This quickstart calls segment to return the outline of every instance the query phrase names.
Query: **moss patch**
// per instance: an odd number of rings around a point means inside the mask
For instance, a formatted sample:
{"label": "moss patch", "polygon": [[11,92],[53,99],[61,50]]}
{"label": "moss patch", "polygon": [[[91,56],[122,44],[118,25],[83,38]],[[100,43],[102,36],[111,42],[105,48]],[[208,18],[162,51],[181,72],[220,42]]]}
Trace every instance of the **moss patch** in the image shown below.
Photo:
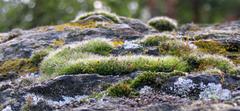
{"label": "moss patch", "polygon": [[198,47],[198,49],[202,52],[204,52],[212,54],[226,54],[226,50],[224,46],[220,43],[216,41],[212,40],[206,41],[200,40],[193,43]]}
{"label": "moss patch", "polygon": [[59,25],[54,26],[56,31],[63,31],[67,29],[81,29],[92,28],[96,28],[97,27],[97,23],[94,21],[86,21],[82,22],[75,22],[67,23]]}
{"label": "moss patch", "polygon": [[181,56],[188,55],[193,52],[193,48],[191,47],[190,46],[188,43],[178,40],[170,40],[165,42],[164,42],[159,45],[159,50],[160,54],[167,55],[172,55]]}
{"label": "moss patch", "polygon": [[146,46],[158,46],[160,43],[165,42],[168,40],[170,40],[170,38],[166,35],[147,35],[149,36],[145,36],[142,42],[143,45]]}
{"label": "moss patch", "polygon": [[115,23],[120,23],[120,20],[117,15],[109,12],[103,11],[93,11],[95,12],[91,12],[83,14],[77,17],[74,21],[75,22],[80,22],[80,21],[85,19],[93,15],[100,15],[114,22]]}
{"label": "moss patch", "polygon": [[34,72],[38,70],[38,68],[34,65],[30,59],[15,59],[13,60],[8,60],[4,62],[0,65],[0,74],[7,74],[9,72],[15,72],[19,74],[24,74]]}
{"label": "moss patch", "polygon": [[122,97],[123,96],[127,97],[130,96],[131,92],[133,91],[129,84],[122,82],[124,83],[119,83],[111,87],[107,90],[109,96],[118,97]]}
{"label": "moss patch", "polygon": [[177,24],[176,20],[170,19],[172,18],[164,17],[156,17],[154,18],[153,18],[148,21],[148,25],[151,26],[159,31],[162,31],[160,32],[165,31],[172,31],[176,29],[177,28]]}

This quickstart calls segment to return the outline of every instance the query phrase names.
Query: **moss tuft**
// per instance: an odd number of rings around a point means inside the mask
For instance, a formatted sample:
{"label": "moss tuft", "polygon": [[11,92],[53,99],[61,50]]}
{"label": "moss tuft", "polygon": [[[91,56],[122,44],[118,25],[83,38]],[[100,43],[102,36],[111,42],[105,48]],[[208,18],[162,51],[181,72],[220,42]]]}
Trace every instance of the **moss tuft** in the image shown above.
{"label": "moss tuft", "polygon": [[88,42],[82,46],[82,51],[85,52],[90,52],[96,54],[105,55],[109,55],[109,54],[113,49],[113,45],[107,42],[100,39],[95,39],[93,40],[92,40]]}
{"label": "moss tuft", "polygon": [[118,97],[123,97],[121,96],[129,97],[132,91],[133,91],[131,87],[130,88],[129,84],[122,82],[124,83],[120,83],[115,85],[111,87],[107,90],[109,96]]}
{"label": "moss tuft", "polygon": [[165,42],[170,39],[167,35],[148,35],[146,36],[145,36],[142,42],[143,45],[146,46],[157,46],[161,43],[159,42]]}
{"label": "moss tuft", "polygon": [[[80,60],[71,63],[62,67],[57,68],[54,72],[48,74],[56,73],[61,74],[69,74],[90,73],[97,73],[103,75],[110,75],[127,74],[138,70],[143,71],[155,71],[170,72],[174,70],[184,71],[188,71],[188,67],[187,63],[176,57],[169,56],[163,57],[140,56],[139,56],[122,56],[118,57],[101,57],[97,59],[95,58],[80,59]],[[45,70],[52,70],[50,69],[55,67],[48,67],[46,68],[42,67],[42,72],[48,72]],[[46,60],[47,62],[51,62],[52,61]]]}
{"label": "moss tuft", "polygon": [[148,21],[148,25],[152,26],[153,28],[157,29],[157,30],[162,32],[163,31],[172,31],[176,29],[177,29],[177,24],[176,20],[166,17],[157,17],[153,18]]}
{"label": "moss tuft", "polygon": [[110,20],[115,23],[120,23],[120,20],[117,15],[109,12],[103,11],[93,11],[95,12],[91,12],[83,14],[77,17],[76,18],[73,22],[78,22],[87,18],[93,15],[99,15],[104,17],[105,18]]}
{"label": "moss tuft", "polygon": [[46,56],[47,56],[52,49],[45,49],[38,51],[35,53],[34,53],[30,59],[32,63],[36,66],[38,66],[44,58]]}
{"label": "moss tuft", "polygon": [[185,73],[180,71],[164,72],[157,72],[145,71],[141,73],[137,76],[137,77],[133,79],[130,86],[135,89],[138,88],[136,89],[143,87],[147,85],[147,86],[156,87],[161,87],[162,84],[171,77],[176,76],[183,76],[187,75]]}
{"label": "moss tuft", "polygon": [[193,48],[187,43],[182,41],[176,40],[171,40],[164,42],[159,45],[159,50],[160,54],[167,55],[172,55],[179,56],[188,55],[193,52]]}
{"label": "moss tuft", "polygon": [[199,58],[199,64],[200,64],[198,68],[198,70],[205,70],[209,68],[215,68],[219,69],[225,73],[229,73],[233,71],[234,69],[235,71],[236,66],[228,59],[222,56],[216,55],[203,55],[203,56]]}

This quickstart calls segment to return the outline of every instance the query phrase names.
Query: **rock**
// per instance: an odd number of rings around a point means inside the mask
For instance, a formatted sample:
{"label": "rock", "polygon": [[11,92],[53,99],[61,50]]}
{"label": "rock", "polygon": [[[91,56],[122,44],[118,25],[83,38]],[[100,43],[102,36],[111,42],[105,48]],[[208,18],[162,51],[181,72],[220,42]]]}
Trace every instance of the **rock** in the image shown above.
{"label": "rock", "polygon": [[[210,84],[221,84],[222,87],[230,90],[235,90],[240,83],[240,78],[233,76],[225,76],[224,79],[222,79],[220,75],[188,75],[190,76],[182,77],[173,77],[163,84],[162,89],[164,91],[170,94],[178,95],[179,96],[184,97],[188,97],[199,98],[199,96],[200,92],[205,90],[206,86],[207,86]],[[224,80],[223,84],[222,81],[223,80]]]}
{"label": "rock", "polygon": [[114,76],[102,76],[95,74],[81,74],[77,75],[67,75],[58,77],[52,80],[47,81],[40,84],[35,85],[31,87],[26,91],[32,93],[33,93],[45,96],[50,98],[57,99],[61,98],[62,96],[66,96],[85,95],[89,95],[95,92],[99,92],[105,89],[105,87],[109,85],[110,84],[117,82],[121,78]]}

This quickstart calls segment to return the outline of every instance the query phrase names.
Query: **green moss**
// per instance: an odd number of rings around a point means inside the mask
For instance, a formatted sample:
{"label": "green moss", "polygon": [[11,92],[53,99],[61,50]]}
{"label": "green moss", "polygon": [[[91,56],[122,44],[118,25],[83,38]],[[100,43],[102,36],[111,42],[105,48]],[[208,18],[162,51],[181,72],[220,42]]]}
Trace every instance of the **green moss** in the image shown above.
{"label": "green moss", "polygon": [[7,74],[9,72],[15,72],[19,74],[25,74],[37,71],[39,69],[34,65],[32,64],[31,60],[27,59],[16,59],[12,60],[8,60],[4,62],[0,65],[0,74]]}
{"label": "green moss", "polygon": [[121,22],[117,15],[109,12],[103,11],[96,11],[92,12],[86,13],[77,17],[73,22],[77,22],[81,20],[83,20],[89,17],[89,16],[96,15],[100,15],[108,19],[109,19],[115,23],[120,23]]}
{"label": "green moss", "polygon": [[[97,73],[103,75],[111,75],[126,74],[139,70],[146,71],[150,70],[151,71],[157,71],[170,72],[174,70],[184,71],[188,70],[188,66],[187,63],[176,57],[169,56],[165,57],[161,57],[139,56],[124,56],[122,57],[104,57],[96,59],[97,58],[86,59],[82,59],[74,63],[68,65],[64,67],[60,67],[60,68],[56,70],[59,71],[55,73],[62,74],[69,74],[90,73]],[[43,69],[41,70],[45,70],[47,69]]]}
{"label": "green moss", "polygon": [[129,97],[132,91],[133,91],[129,84],[125,83],[120,83],[118,84],[117,84],[111,87],[107,90],[109,96],[118,97],[123,97],[121,96]]}
{"label": "green moss", "polygon": [[38,51],[32,55],[31,59],[30,57],[32,63],[37,66],[39,65],[44,58],[44,57],[48,55],[51,50],[52,52],[52,49],[45,49]]}
{"label": "green moss", "polygon": [[164,42],[159,45],[159,50],[160,54],[166,55],[170,55],[181,56],[188,55],[193,52],[193,49],[186,43],[182,41],[176,40],[171,40]]}
{"label": "green moss", "polygon": [[133,88],[139,88],[143,87],[147,85],[147,86],[156,87],[161,87],[162,83],[166,82],[165,81],[171,77],[176,76],[185,76],[185,73],[180,71],[166,72],[157,72],[145,71],[141,73],[133,80],[132,81],[130,86]]}
{"label": "green moss", "polygon": [[226,54],[226,50],[224,46],[220,43],[216,41],[212,40],[206,41],[200,40],[193,43],[198,47],[198,49],[202,52],[204,52],[212,54]]}
{"label": "green moss", "polygon": [[109,55],[109,54],[113,49],[113,45],[112,45],[109,43],[105,41],[99,39],[96,39],[92,40],[88,42],[82,46],[82,51],[85,52],[89,52],[102,55]]}
{"label": "green moss", "polygon": [[161,43],[159,42],[164,42],[170,39],[171,38],[167,37],[167,35],[147,35],[149,36],[145,36],[142,43],[144,46],[157,46]]}
{"label": "green moss", "polygon": [[228,59],[222,56],[214,55],[205,55],[201,57],[199,61],[200,65],[198,69],[201,70],[203,70],[209,68],[217,68],[226,73],[228,73],[235,69],[235,65]]}
{"label": "green moss", "polygon": [[153,18],[148,21],[148,25],[152,26],[153,28],[157,29],[157,30],[162,32],[163,31],[172,31],[176,29],[177,29],[177,24],[176,20],[170,19],[172,18],[164,17],[157,17]]}

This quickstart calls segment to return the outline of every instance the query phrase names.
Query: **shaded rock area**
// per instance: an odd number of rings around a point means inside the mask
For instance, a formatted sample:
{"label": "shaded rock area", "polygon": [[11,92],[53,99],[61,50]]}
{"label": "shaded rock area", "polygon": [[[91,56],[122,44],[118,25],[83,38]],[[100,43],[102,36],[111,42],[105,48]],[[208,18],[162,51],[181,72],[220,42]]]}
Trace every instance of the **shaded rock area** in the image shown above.
{"label": "shaded rock area", "polygon": [[116,82],[121,79],[119,78],[121,77],[107,76],[102,76],[95,74],[80,74],[78,75],[71,75],[61,76],[52,80],[47,81],[44,83],[39,84],[29,88],[27,92],[42,95],[49,98],[61,99],[62,96],[67,96],[84,95],[90,95],[94,93],[95,92],[100,92],[104,90],[106,90],[107,87]]}
{"label": "shaded rock area", "polygon": [[[55,50],[66,45],[78,43],[87,40],[97,38],[105,38],[112,42],[120,41],[110,53],[112,57],[131,55],[147,55],[153,57],[163,56],[159,46],[144,46],[141,42],[146,35],[153,34],[160,34],[169,35],[178,40],[187,41],[192,45],[196,42],[201,41],[207,41],[212,40],[218,43],[223,50],[220,54],[228,58],[233,61],[233,65],[237,68],[234,74],[229,74],[223,71],[218,70],[213,73],[202,72],[196,69],[191,72],[183,72],[187,75],[175,75],[171,77],[165,76],[160,77],[161,81],[155,82],[160,84],[156,85],[143,86],[139,89],[133,91],[132,86],[125,89],[131,89],[132,96],[126,97],[112,97],[108,95],[108,88],[121,82],[132,83],[128,81],[135,79],[143,71],[136,71],[120,75],[103,75],[88,73],[78,73],[74,75],[68,74],[55,77],[49,77],[41,78],[45,76],[39,67],[42,63],[34,64],[37,68],[34,72],[30,72],[25,74],[18,74],[11,71],[5,74],[0,74],[0,110],[5,111],[18,111],[22,110],[27,111],[66,111],[70,110],[75,111],[113,111],[117,110],[122,111],[136,111],[140,110],[153,111],[236,111],[240,110],[240,66],[240,21],[232,21],[234,22],[215,25],[203,26],[195,24],[186,24],[174,31],[168,32],[160,32],[140,20],[123,17],[119,17],[120,23],[114,23],[108,18],[94,15],[86,18],[81,22],[98,21],[97,23],[93,22],[92,26],[86,28],[83,22],[76,25],[68,27],[68,23],[62,25],[38,27],[30,30],[15,29],[6,33],[0,33],[0,64],[0,68],[5,61],[24,58],[27,59],[31,58],[35,53],[44,49],[50,49]],[[218,67],[223,68],[228,67],[224,64]],[[207,47],[206,52],[210,51],[211,47]],[[105,69],[109,71],[116,69]],[[20,63],[19,70],[22,66]],[[168,70],[165,74],[169,74]],[[39,61],[44,58],[43,56]],[[140,67],[143,69],[146,67]]]}

